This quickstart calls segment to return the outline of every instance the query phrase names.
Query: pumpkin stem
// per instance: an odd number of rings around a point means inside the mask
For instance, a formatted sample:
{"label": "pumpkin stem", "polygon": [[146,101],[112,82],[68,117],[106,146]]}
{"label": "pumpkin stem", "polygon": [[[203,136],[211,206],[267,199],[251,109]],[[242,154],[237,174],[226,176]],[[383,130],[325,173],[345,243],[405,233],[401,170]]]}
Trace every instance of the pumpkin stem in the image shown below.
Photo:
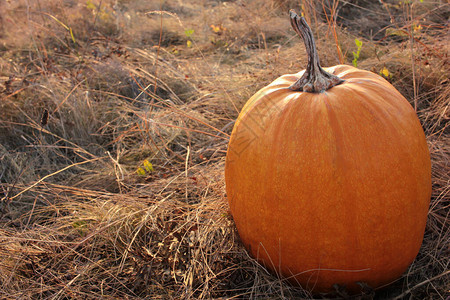
{"label": "pumpkin stem", "polygon": [[303,40],[305,45],[308,56],[308,61],[306,70],[301,78],[288,88],[294,91],[317,92],[323,92],[345,81],[336,76],[327,72],[320,66],[318,53],[314,42],[313,34],[304,17],[299,17],[294,10],[290,9],[290,19],[292,27]]}

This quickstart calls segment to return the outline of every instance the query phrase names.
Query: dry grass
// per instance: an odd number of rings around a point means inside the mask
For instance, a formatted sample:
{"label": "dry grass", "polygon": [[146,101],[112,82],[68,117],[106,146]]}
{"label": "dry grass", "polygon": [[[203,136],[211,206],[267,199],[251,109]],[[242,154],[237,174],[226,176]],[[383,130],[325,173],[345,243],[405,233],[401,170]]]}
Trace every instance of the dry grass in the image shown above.
{"label": "dry grass", "polygon": [[[450,9],[445,1],[340,1],[180,1],[74,0],[32,1],[0,1],[0,191],[0,298],[78,299],[83,298],[129,299],[230,298],[312,298],[306,292],[269,273],[247,254],[241,245],[228,210],[223,177],[223,166],[229,135],[240,108],[251,95],[281,74],[296,72],[305,66],[305,54],[300,42],[291,29],[285,11],[302,6],[307,19],[313,26],[323,66],[335,65],[341,60],[351,64],[356,38],[364,42],[358,66],[378,73],[385,66],[391,73],[390,81],[416,106],[428,139],[433,165],[433,192],[424,242],[418,257],[401,279],[385,289],[361,297],[365,299],[445,299],[450,290],[450,237],[449,216],[450,194],[450,95],[448,53],[448,18]],[[154,171],[146,170],[146,160],[152,163]]]}

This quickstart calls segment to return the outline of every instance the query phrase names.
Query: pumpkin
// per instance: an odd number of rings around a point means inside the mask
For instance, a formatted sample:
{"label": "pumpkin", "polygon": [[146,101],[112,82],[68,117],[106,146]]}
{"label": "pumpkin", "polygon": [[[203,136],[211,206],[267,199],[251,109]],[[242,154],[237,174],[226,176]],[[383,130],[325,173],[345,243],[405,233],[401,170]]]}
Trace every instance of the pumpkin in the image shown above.
{"label": "pumpkin", "polygon": [[304,19],[291,10],[290,15],[292,27],[303,38],[308,54],[307,69],[295,74],[283,75],[256,93],[243,107],[232,131],[227,152],[225,168],[226,190],[232,216],[243,244],[251,255],[269,269],[293,283],[315,293],[329,292],[340,286],[353,293],[360,291],[363,284],[375,288],[386,285],[399,278],[416,257],[423,239],[431,193],[431,163],[425,135],[414,110],[406,99],[388,82],[377,74],[345,65],[321,68],[311,30]]}

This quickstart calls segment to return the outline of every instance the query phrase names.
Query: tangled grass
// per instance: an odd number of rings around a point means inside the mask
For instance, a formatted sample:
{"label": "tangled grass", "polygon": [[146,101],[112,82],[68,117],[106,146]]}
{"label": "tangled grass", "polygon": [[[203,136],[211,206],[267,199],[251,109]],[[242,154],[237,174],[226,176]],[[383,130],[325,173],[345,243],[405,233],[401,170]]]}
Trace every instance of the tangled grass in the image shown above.
{"label": "tangled grass", "polygon": [[[357,66],[378,73],[384,70],[386,78],[411,101],[424,127],[431,152],[433,192],[424,242],[417,259],[397,282],[384,289],[357,296],[361,299],[445,299],[450,290],[450,245],[449,216],[450,194],[450,97],[447,37],[449,6],[445,1],[281,1],[87,1],[0,1],[0,191],[0,298],[91,299],[267,298],[310,299],[312,295],[269,273],[245,252],[229,213],[224,186],[223,169],[229,135],[240,108],[253,93],[282,74],[295,72],[305,67],[305,53],[289,26],[286,13],[289,8],[301,7],[316,36],[322,63],[326,66],[352,62],[356,38],[363,42]],[[339,292],[322,297],[347,298]]]}

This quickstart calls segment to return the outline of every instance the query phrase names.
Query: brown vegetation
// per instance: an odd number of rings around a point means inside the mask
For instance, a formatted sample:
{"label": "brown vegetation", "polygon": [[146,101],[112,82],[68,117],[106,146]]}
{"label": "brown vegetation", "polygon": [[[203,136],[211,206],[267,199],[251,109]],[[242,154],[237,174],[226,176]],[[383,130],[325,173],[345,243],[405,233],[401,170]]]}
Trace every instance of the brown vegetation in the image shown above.
{"label": "brown vegetation", "polygon": [[[18,0],[0,2],[0,298],[78,299],[83,298],[153,299],[190,298],[311,298],[307,293],[270,274],[245,252],[229,214],[224,185],[223,170],[228,138],[239,110],[250,96],[282,74],[297,72],[306,66],[304,47],[289,27],[288,8],[302,9],[316,36],[322,65],[351,64],[356,51],[355,38],[363,42],[357,63],[360,68],[383,74],[415,107],[427,135],[432,158],[433,192],[423,246],[415,261],[400,280],[374,294],[369,288],[364,298],[393,299],[444,299],[449,292],[450,235],[449,216],[450,194],[450,98],[448,52],[448,21],[450,9],[446,1],[292,0],[263,1],[173,0],[160,1],[130,0],[63,0],[41,1]],[[336,297],[345,297],[345,291],[337,291]]]}

